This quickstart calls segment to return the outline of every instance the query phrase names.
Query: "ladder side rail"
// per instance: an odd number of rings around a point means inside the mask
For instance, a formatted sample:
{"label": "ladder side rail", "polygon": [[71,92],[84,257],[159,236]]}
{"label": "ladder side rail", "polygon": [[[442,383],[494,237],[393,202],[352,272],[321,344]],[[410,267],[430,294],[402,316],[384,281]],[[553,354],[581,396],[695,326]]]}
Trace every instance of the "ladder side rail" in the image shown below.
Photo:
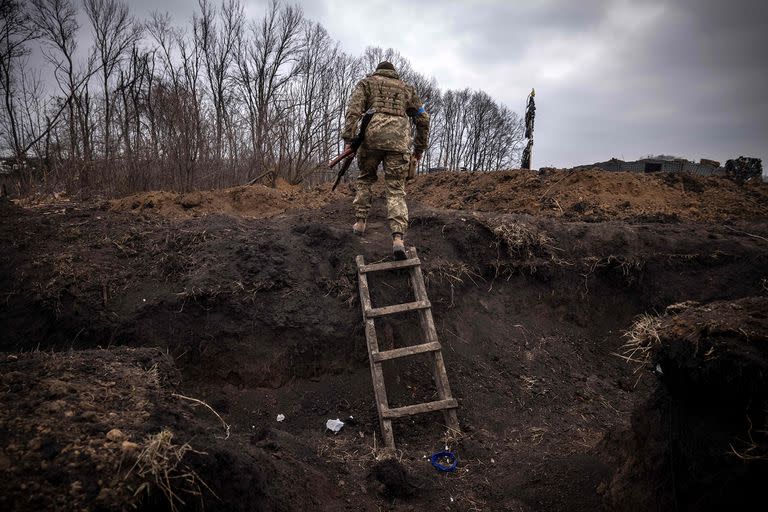
{"label": "ladder side rail", "polygon": [[[442,353],[442,351],[436,351],[432,353],[434,362],[433,371],[433,376],[438,392],[438,396],[441,400],[452,399],[452,394]],[[427,294],[422,271],[420,265],[410,268],[410,277],[416,301],[427,300]],[[439,342],[432,314],[431,309],[419,310],[419,316],[421,325],[426,337],[427,342]],[[456,409],[448,409],[443,412],[447,427],[458,432],[460,431]],[[409,258],[418,258],[416,248],[411,246],[408,253]]]}
{"label": "ladder side rail", "polygon": [[[358,273],[359,292],[362,312],[365,323],[365,333],[374,390],[380,422],[381,429],[385,445],[390,448],[395,448],[394,437],[391,419],[385,418],[384,414],[389,408],[381,363],[375,362],[373,354],[379,352],[374,319],[367,317],[366,312],[372,310],[368,281],[365,273]],[[359,268],[365,264],[363,256],[357,256],[356,261]]]}

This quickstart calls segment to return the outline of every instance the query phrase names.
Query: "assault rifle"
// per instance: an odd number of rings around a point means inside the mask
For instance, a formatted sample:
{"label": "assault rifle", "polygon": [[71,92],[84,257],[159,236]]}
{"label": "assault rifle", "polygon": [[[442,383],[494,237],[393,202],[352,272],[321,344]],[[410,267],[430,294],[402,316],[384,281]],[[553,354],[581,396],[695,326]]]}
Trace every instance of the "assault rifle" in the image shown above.
{"label": "assault rifle", "polygon": [[338,163],[343,160],[345,160],[338,173],[332,189],[333,192],[337,187],[341,179],[350,167],[356,153],[360,147],[364,139],[367,127],[374,113],[374,109],[369,109],[363,116],[362,118],[358,135],[351,141],[348,148],[338,156],[328,163],[328,168],[331,169]]}

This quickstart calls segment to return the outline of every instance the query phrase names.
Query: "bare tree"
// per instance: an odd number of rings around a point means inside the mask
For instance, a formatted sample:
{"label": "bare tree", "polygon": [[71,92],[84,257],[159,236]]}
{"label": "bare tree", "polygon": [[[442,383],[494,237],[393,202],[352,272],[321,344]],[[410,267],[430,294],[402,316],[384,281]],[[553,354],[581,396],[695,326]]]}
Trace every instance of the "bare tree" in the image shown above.
{"label": "bare tree", "polygon": [[223,140],[226,131],[230,136],[230,153],[233,149],[232,145],[231,132],[227,108],[231,93],[230,87],[231,67],[235,57],[234,53],[237,36],[241,31],[242,7],[238,0],[225,0],[219,13],[214,9],[208,0],[198,0],[201,11],[200,16],[196,16],[194,23],[195,44],[200,47],[204,62],[210,92],[215,114],[215,143],[214,152],[216,160],[219,164],[224,153]]}
{"label": "bare tree", "polygon": [[109,160],[112,152],[111,129],[113,107],[110,82],[115,75],[117,69],[129,53],[132,47],[140,41],[142,34],[142,27],[130,14],[127,4],[119,0],[84,0],[85,10],[92,27],[94,39],[94,47],[100,67],[102,78],[103,110],[103,154],[105,159]]}
{"label": "bare tree", "polygon": [[4,138],[6,138],[15,157],[23,159],[26,144],[20,120],[21,112],[17,101],[19,96],[22,79],[22,69],[29,53],[28,43],[39,35],[28,13],[22,4],[15,0],[0,0],[0,91],[3,95],[2,126]]}
{"label": "bare tree", "polygon": [[77,12],[72,0],[33,0],[32,21],[39,31],[44,42],[43,53],[47,60],[53,67],[53,73],[60,91],[65,99],[67,112],[69,153],[68,158],[73,160],[79,158],[81,154],[78,139],[76,106],[80,87],[83,81],[82,75],[89,76],[89,70],[82,72],[77,71],[75,61],[75,52],[77,48],[77,41],[76,37],[79,26],[77,19]]}
{"label": "bare tree", "polygon": [[291,82],[284,95],[283,100],[278,102],[283,107],[285,115],[280,121],[281,129],[279,136],[282,174],[290,183],[298,183],[324,159],[328,158],[331,144],[329,120],[332,115],[341,115],[340,102],[334,102],[333,87],[333,75],[331,67],[334,63],[339,50],[324,28],[320,24],[307,22],[304,26],[301,48]]}
{"label": "bare tree", "polygon": [[[441,91],[436,80],[415,71],[406,57],[391,48],[368,47],[360,57],[345,53],[321,25],[305,19],[299,8],[271,0],[262,16],[246,21],[241,0],[200,0],[190,24],[175,26],[168,14],[153,13],[145,27],[133,18],[124,0],[84,0],[84,9],[95,39],[86,59],[79,57],[84,49],[78,48],[78,11],[74,0],[0,0],[0,92],[4,103],[0,109],[0,149],[22,156],[30,149],[78,190],[107,191],[112,194],[159,187],[182,189],[226,186],[281,176],[292,183],[316,183],[331,176],[322,165],[342,148],[340,137],[345,106],[353,86],[382,60],[391,60],[403,80],[415,87],[432,119],[431,138],[420,167],[442,166],[454,169],[483,170],[513,166],[519,156],[522,127],[518,116],[480,90]],[[45,63],[59,88],[47,95],[39,79],[41,70],[25,67],[28,49],[39,34]]]}
{"label": "bare tree", "polygon": [[[274,0],[270,5],[264,18],[249,25],[249,32],[240,41],[238,56],[239,81],[248,110],[248,123],[250,128],[253,150],[253,162],[259,176],[265,172],[270,164],[274,164],[276,157],[270,146],[269,134],[273,120],[280,117],[281,112],[277,110],[277,98],[295,74],[293,67],[301,47],[301,30],[303,14],[297,7],[282,6]],[[249,168],[248,179],[253,175]]]}

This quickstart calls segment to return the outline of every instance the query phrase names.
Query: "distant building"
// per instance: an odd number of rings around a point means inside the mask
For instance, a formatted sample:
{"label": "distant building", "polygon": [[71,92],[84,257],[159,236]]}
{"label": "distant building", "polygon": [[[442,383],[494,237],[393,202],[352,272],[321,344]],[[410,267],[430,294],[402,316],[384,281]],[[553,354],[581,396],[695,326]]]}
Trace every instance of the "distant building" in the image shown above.
{"label": "distant building", "polygon": [[718,161],[706,159],[701,159],[698,163],[690,161],[686,159],[662,156],[651,157],[629,162],[614,158],[604,162],[600,162],[590,165],[577,166],[572,169],[577,170],[584,170],[594,168],[599,168],[607,171],[620,172],[634,172],[643,173],[666,172],[681,172],[701,176],[724,175],[725,171]]}

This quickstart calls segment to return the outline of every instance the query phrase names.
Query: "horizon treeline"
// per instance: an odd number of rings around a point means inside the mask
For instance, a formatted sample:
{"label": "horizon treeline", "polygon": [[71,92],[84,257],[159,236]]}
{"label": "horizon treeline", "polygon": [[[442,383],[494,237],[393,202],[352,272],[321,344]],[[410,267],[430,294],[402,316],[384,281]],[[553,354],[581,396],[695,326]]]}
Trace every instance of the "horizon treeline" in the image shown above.
{"label": "horizon treeline", "polygon": [[[35,188],[115,195],[150,189],[186,190],[232,186],[255,181],[270,183],[280,177],[291,183],[317,184],[333,177],[324,164],[341,150],[343,143],[339,138],[346,101],[354,85],[382,60],[391,60],[403,79],[418,90],[432,119],[430,144],[421,164],[422,168],[489,170],[512,167],[518,163],[524,132],[520,116],[481,91],[440,89],[435,79],[419,74],[397,50],[368,47],[360,57],[346,53],[321,25],[306,18],[299,7],[272,1],[261,18],[247,19],[240,0],[199,0],[190,20],[179,26],[167,13],[154,12],[146,19],[136,19],[128,4],[119,0],[0,0],[0,148],[15,168],[22,194]],[[30,56],[36,47],[44,59],[39,67],[30,66]],[[91,47],[81,48],[83,40],[91,40]]]}

